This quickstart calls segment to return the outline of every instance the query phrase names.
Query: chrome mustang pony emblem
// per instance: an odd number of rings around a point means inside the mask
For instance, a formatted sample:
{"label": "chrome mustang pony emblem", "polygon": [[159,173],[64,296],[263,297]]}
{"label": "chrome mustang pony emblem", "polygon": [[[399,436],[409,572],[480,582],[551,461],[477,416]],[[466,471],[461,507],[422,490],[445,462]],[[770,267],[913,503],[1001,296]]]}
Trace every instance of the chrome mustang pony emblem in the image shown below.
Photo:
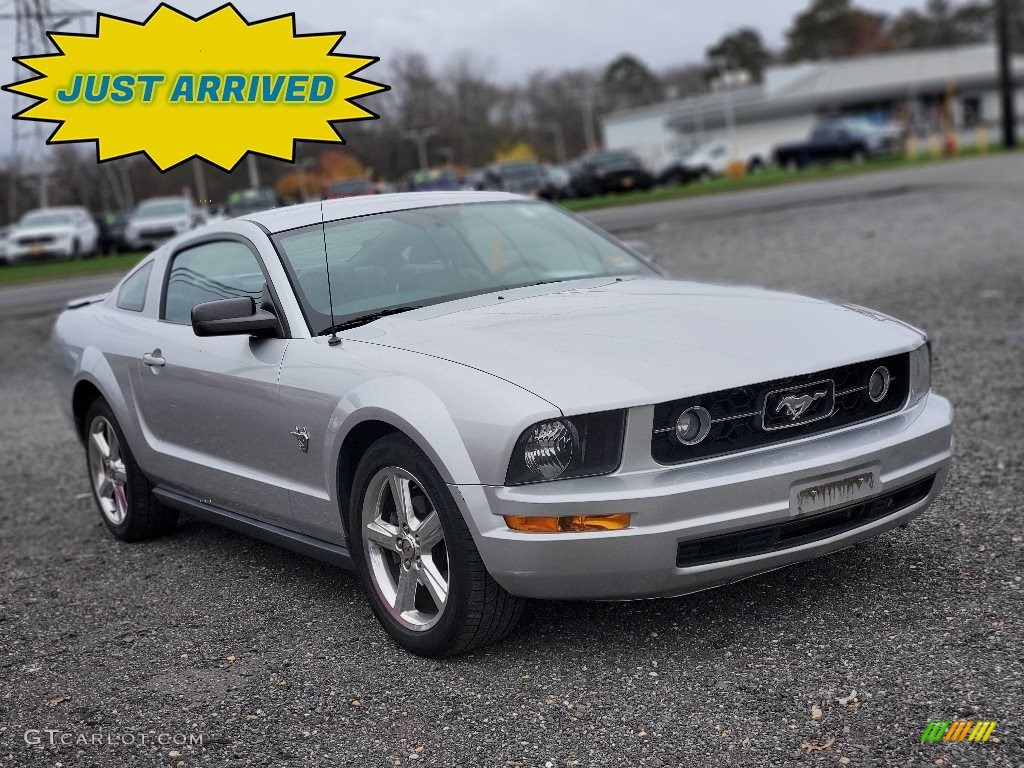
{"label": "chrome mustang pony emblem", "polygon": [[784,409],[791,420],[795,421],[801,417],[816,400],[827,396],[827,391],[818,391],[813,394],[793,395],[786,396],[779,401],[775,409],[775,413],[779,413]]}
{"label": "chrome mustang pony emblem", "polygon": [[310,436],[308,429],[305,427],[296,426],[295,430],[290,433],[293,437],[297,438],[299,450],[304,453],[308,452]]}

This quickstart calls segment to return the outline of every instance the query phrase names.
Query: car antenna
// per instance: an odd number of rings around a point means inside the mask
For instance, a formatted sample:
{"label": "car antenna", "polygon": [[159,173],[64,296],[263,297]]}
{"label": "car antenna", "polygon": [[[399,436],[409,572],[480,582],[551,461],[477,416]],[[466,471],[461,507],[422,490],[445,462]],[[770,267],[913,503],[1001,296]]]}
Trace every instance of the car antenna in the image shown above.
{"label": "car antenna", "polygon": [[335,346],[339,345],[343,342],[337,335],[337,327],[334,315],[333,302],[333,296],[331,290],[330,274],[326,238],[326,231],[323,207],[323,201],[320,202],[321,216],[321,226],[324,248],[325,264],[331,319],[331,336],[328,341],[329,346]]}

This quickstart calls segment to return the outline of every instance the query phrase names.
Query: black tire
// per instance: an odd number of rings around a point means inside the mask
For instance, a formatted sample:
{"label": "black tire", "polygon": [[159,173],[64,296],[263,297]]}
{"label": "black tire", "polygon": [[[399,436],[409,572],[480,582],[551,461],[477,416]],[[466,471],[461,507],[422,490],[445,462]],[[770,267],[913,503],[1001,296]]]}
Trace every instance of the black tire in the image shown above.
{"label": "black tire", "polygon": [[[145,540],[167,534],[173,530],[178,520],[178,512],[161,504],[152,493],[152,486],[136,462],[122,431],[111,409],[103,399],[95,399],[88,409],[85,420],[85,435],[87,468],[94,500],[101,517],[111,534],[121,541],[131,542]],[[116,523],[105,513],[93,477],[93,459],[89,447],[92,431],[101,418],[114,430],[119,446],[119,453],[124,465],[126,480],[124,484],[127,501],[126,513],[122,522]]]}
{"label": "black tire", "polygon": [[[445,483],[428,458],[406,436],[395,433],[381,438],[366,451],[354,474],[347,519],[351,553],[373,611],[386,631],[398,645],[417,655],[433,658],[456,656],[500,640],[512,630],[522,615],[525,601],[508,593],[489,575],[463,518]],[[382,469],[395,466],[410,473],[419,481],[441,521],[447,553],[448,595],[446,603],[435,624],[427,629],[413,630],[404,625],[389,612],[391,608],[377,589],[367,561],[362,513],[364,498],[372,480]]]}

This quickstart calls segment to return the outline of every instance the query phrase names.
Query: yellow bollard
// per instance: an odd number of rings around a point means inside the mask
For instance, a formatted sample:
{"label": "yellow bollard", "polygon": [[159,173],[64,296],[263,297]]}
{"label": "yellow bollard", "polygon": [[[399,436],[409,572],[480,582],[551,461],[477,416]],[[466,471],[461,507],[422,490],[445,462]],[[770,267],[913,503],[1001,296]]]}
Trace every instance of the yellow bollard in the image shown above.
{"label": "yellow bollard", "polygon": [[929,154],[931,158],[938,158],[941,154],[942,148],[940,138],[937,134],[929,134],[928,141]]}
{"label": "yellow bollard", "polygon": [[987,153],[989,148],[988,133],[986,127],[982,126],[978,126],[976,129],[976,148],[979,153]]}
{"label": "yellow bollard", "polygon": [[918,141],[916,136],[912,135],[907,137],[905,144],[906,158],[910,161],[916,161],[918,154]]}
{"label": "yellow bollard", "polygon": [[742,158],[734,158],[729,161],[726,168],[726,176],[729,178],[741,178],[747,174],[747,164]]}

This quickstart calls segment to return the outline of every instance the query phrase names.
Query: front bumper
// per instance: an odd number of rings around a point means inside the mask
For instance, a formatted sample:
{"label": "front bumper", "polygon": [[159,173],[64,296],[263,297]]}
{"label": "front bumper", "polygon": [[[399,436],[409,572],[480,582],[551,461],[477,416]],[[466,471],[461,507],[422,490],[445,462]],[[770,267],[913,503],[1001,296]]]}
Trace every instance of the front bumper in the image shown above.
{"label": "front bumper", "polygon": [[[621,470],[613,475],[510,487],[470,485],[451,486],[472,527],[484,563],[495,580],[513,594],[534,598],[565,599],[628,599],[680,595],[725,584],[839,550],[899,526],[920,515],[942,489],[951,455],[952,407],[946,399],[932,393],[914,407],[873,422],[748,453],[677,466]],[[781,550],[681,568],[676,566],[678,543],[792,520],[790,493],[794,486],[863,468],[876,467],[883,495],[933,475],[936,479],[926,498],[859,527]],[[597,515],[623,512],[632,514],[631,527],[620,531],[554,534],[531,534],[512,531],[504,524],[503,515]],[[633,409],[625,439],[649,437],[650,420],[644,423],[644,409]]]}
{"label": "front bumper", "polygon": [[52,258],[70,258],[73,251],[73,245],[72,241],[57,240],[46,243],[34,244],[23,244],[9,243],[7,249],[7,258],[11,263]]}

